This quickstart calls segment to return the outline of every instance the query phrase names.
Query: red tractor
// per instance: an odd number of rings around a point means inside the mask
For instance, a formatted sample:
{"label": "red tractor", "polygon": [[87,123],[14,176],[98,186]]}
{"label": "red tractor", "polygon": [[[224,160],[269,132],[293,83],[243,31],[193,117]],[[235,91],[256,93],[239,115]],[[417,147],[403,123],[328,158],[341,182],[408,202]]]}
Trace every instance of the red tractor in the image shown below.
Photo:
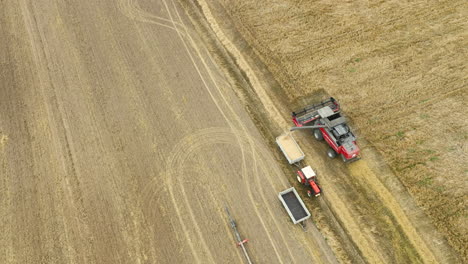
{"label": "red tractor", "polygon": [[292,119],[296,127],[291,128],[291,130],[304,129],[313,129],[313,133],[315,138],[320,141],[325,140],[330,147],[327,152],[327,154],[330,158],[334,158],[340,154],[344,162],[351,162],[360,159],[359,154],[360,150],[356,143],[356,138],[350,129],[344,116],[341,115],[339,103],[332,97],[331,98],[318,104],[311,105],[298,112],[292,112]]}
{"label": "red tractor", "polygon": [[317,178],[315,173],[311,167],[307,166],[297,171],[297,179],[300,183],[311,187],[311,188],[312,189],[307,191],[309,197],[316,196],[314,197],[320,196],[321,192],[321,190],[317,183]]}

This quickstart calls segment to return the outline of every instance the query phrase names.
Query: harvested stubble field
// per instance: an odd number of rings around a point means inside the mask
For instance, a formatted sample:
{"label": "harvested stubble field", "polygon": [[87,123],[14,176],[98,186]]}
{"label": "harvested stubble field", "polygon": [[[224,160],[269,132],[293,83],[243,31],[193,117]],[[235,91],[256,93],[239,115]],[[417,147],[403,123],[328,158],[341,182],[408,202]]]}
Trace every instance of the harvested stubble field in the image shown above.
{"label": "harvested stubble field", "polygon": [[235,27],[279,84],[280,89],[272,89],[271,96],[281,98],[291,110],[306,103],[310,103],[310,99],[332,95],[340,100],[358,135],[366,140],[365,149],[375,148],[409,192],[439,230],[464,259],[468,261],[467,192],[467,178],[466,156],[468,132],[467,109],[466,105],[468,72],[466,68],[468,40],[467,35],[467,6],[465,1],[345,1],[341,2],[284,0],[267,1],[245,0],[233,1],[209,1],[212,8],[220,8],[228,15]]}

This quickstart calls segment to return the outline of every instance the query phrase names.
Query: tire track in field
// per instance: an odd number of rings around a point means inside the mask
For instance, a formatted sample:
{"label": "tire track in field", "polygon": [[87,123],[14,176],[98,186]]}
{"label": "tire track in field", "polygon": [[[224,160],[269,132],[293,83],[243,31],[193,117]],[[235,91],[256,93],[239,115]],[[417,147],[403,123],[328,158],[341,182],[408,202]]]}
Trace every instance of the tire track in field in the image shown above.
{"label": "tire track in field", "polygon": [[259,99],[265,107],[265,108],[271,110],[267,113],[269,114],[268,118],[272,120],[278,124],[282,127],[288,127],[290,126],[283,117],[275,105],[266,91],[258,77],[256,76],[255,72],[251,67],[242,54],[234,44],[226,37],[224,33],[219,26],[211,12],[206,1],[202,0],[197,0],[196,2],[200,7],[202,12],[210,27],[218,39],[226,49],[235,59],[236,63],[245,73],[247,77],[252,84],[252,88],[254,89],[257,94]]}
{"label": "tire track in field", "polygon": [[[57,92],[52,80],[49,67],[50,59],[50,54],[48,50],[48,44],[43,33],[40,28],[36,19],[34,12],[29,10],[28,2],[24,1],[20,2],[21,11],[31,45],[31,50],[33,57],[34,65],[38,72],[37,75],[39,80],[38,91],[44,102],[48,124],[58,124],[58,126],[50,126],[50,132],[56,138],[60,138],[61,134],[65,139],[65,144],[59,140],[52,141],[54,145],[53,149],[65,175],[71,175],[71,181],[67,176],[60,182],[63,187],[66,200],[71,204],[70,208],[77,217],[81,219],[87,218],[82,201],[76,191],[80,192],[80,184],[74,163],[74,149],[70,139],[70,132],[68,124],[65,119],[63,107],[57,98]],[[86,225],[74,225],[75,227],[68,228],[66,216],[63,213],[61,219],[64,230],[64,237],[67,243],[63,247],[73,254],[68,254],[67,257],[70,262],[75,262],[77,258],[77,254],[70,242],[74,232],[77,232],[74,228],[76,228],[80,234],[85,234],[86,237],[91,237],[90,228]],[[64,206],[59,206],[59,210],[63,212],[66,210]],[[49,84],[52,91],[46,91],[48,83]],[[47,96],[47,92],[52,93],[52,97]],[[53,109],[57,110],[55,114]],[[91,253],[91,250],[86,251]]]}
{"label": "tire track in field", "polygon": [[[229,101],[225,97],[222,91],[218,85],[214,77],[212,72],[204,60],[199,49],[189,34],[187,34],[191,43],[192,48],[196,51],[199,59],[204,66],[215,87],[219,93],[224,103],[228,108],[232,114],[234,118],[242,129],[246,137],[249,141],[252,153],[256,153],[254,147],[255,143],[248,130],[240,119],[240,118],[236,113],[230,106]],[[275,219],[275,214],[274,216],[269,209],[268,212],[273,220],[277,228],[274,232],[278,232],[280,236],[284,239],[284,235]],[[254,169],[255,167],[254,175],[262,175],[258,173],[257,159],[257,155],[253,155],[252,159],[254,163]],[[254,205],[255,201],[253,198],[252,184],[248,184],[251,182],[245,182],[250,192],[250,197]],[[173,1],[172,2],[173,6],[180,20],[182,24],[183,22],[181,18]],[[286,247],[289,254],[291,260],[294,260],[294,257],[289,248],[290,247]],[[281,173],[275,173],[277,177],[280,181],[284,181],[284,177],[281,177]],[[263,189],[264,185],[260,184],[257,180],[257,189]],[[264,192],[259,192],[265,202],[266,198],[263,193]],[[254,207],[259,218],[261,218],[259,213],[255,206]],[[166,3],[166,8],[169,14],[171,13]],[[271,241],[272,245],[275,247],[274,241]],[[271,181],[267,180],[266,182],[269,182],[271,187]],[[268,191],[270,191],[275,188],[270,188]],[[173,21],[172,15],[169,16]],[[187,30],[187,26],[183,28]],[[208,89],[210,87],[204,86]],[[217,100],[214,97],[213,100]],[[229,122],[231,120],[225,120]],[[192,56],[194,55],[188,54]]]}
{"label": "tire track in field", "polygon": [[[180,32],[176,27],[172,26],[173,21],[148,13],[142,10],[138,5],[136,1],[132,0],[122,0],[118,2],[118,6],[122,13],[130,19],[142,22],[147,23],[155,24],[161,26],[177,31],[185,37],[186,32]],[[154,198],[151,194],[157,193],[163,189],[166,183],[164,179],[162,182],[165,183],[161,186],[161,179],[153,179],[155,180],[146,186],[143,192],[144,196],[144,200],[150,200]],[[185,26],[175,22],[173,23],[185,29]],[[154,186],[156,184],[160,185],[155,190]],[[169,21],[171,24],[163,24]],[[213,60],[210,55],[210,59],[213,63]],[[158,20],[159,21],[150,20],[152,19]],[[228,119],[226,116],[225,118],[227,121]],[[146,197],[149,195],[151,197]],[[153,192],[149,191],[152,190]]]}
{"label": "tire track in field", "polygon": [[[217,90],[224,104],[229,110],[233,117],[237,123],[242,129],[248,140],[252,153],[255,153],[253,140],[244,124],[233,108],[230,106],[229,102],[225,97],[220,88],[217,84],[213,75],[203,58],[200,51],[194,41],[188,33],[189,40],[192,48],[197,52],[198,58],[203,65],[209,76],[213,84]],[[218,108],[225,118],[231,128],[235,131],[234,125],[231,121],[226,115],[222,109],[218,100],[214,96],[203,76],[195,61],[194,56],[190,50],[181,35],[179,35],[183,43],[192,62],[204,84],[205,88],[209,93]],[[246,177],[244,177],[244,180],[247,185],[249,192],[249,198],[251,199],[251,203],[254,205],[253,207],[265,230],[265,231],[269,231],[265,224],[258,209],[256,208],[255,203],[255,199],[253,199],[253,193],[251,187]],[[275,242],[271,237],[269,232],[267,232],[270,242],[273,247],[275,253],[280,263],[284,263],[280,255]],[[171,13],[166,1],[163,0],[171,20],[173,20]],[[280,234],[284,242],[284,236],[278,227],[275,231]],[[290,251],[289,247],[286,247],[291,259],[295,259]],[[252,158],[256,165],[256,155],[253,155]],[[175,9],[180,20],[181,20],[180,16],[177,11],[177,7]],[[277,224],[274,216],[271,215],[274,222]],[[237,138],[242,135],[235,133]],[[242,160],[245,162],[245,159]]]}
{"label": "tire track in field", "polygon": [[[243,131],[247,136],[247,138],[251,139],[250,143],[254,144],[255,139],[252,138],[247,127],[245,126],[240,118],[232,107],[230,107],[229,100],[227,100],[223,94],[221,89],[217,82],[212,74],[213,74],[204,60],[195,43],[189,34],[187,34],[191,40],[192,44],[192,45],[197,52],[200,59],[204,65],[215,87],[219,93],[223,100],[225,104],[233,114],[240,127],[241,127]],[[275,170],[279,173],[276,175],[280,181],[281,181],[285,179],[280,175],[282,175],[282,171],[278,169],[277,170]],[[173,1],[171,0],[173,4],[175,10],[180,20],[182,21],[175,5]],[[188,29],[184,25],[184,28],[187,32],[188,33]],[[269,151],[269,149],[264,147],[263,148],[264,150]],[[211,63],[215,64],[212,60]],[[227,120],[225,121],[229,121],[231,120]],[[284,123],[284,118],[283,121]]]}
{"label": "tire track in field", "polygon": [[[230,106],[229,101],[225,97],[221,89],[213,76],[213,74],[204,60],[199,49],[189,34],[187,34],[191,43],[190,43],[193,48],[197,53],[198,57],[202,63],[210,78],[215,87],[223,100],[224,104],[228,107],[238,124],[242,129],[245,136],[248,139],[251,150],[251,153],[253,153],[252,159],[254,164],[252,167],[254,168],[253,175],[263,175],[258,171],[257,160],[257,153],[254,147],[255,143],[254,140],[240,118],[236,113]],[[285,241],[285,237],[278,223],[274,214],[268,209],[267,211],[273,220],[276,228],[273,232],[277,232],[281,236],[283,241]],[[245,183],[249,191],[249,196],[252,202],[252,204],[255,205],[255,199],[253,199],[253,192],[252,188],[254,187],[246,177],[245,178],[246,182]],[[274,167],[276,172],[275,175],[279,180],[279,182],[284,182],[284,177],[282,177],[282,172],[276,167]],[[258,190],[262,190],[265,188],[265,184],[261,184],[258,178],[254,182]],[[268,205],[267,200],[263,192],[259,192],[265,205],[269,208]],[[181,23],[183,23],[181,18],[173,1],[171,0],[174,9]],[[288,247],[286,247],[291,260],[294,260],[294,256]],[[266,191],[271,192],[274,187],[271,183],[270,179],[264,181],[270,183],[270,188]],[[257,212],[257,216],[261,219],[260,214],[254,205],[254,208]],[[264,151],[269,152],[269,150],[263,147]],[[274,240],[272,240],[271,242],[274,247]],[[271,164],[275,163],[275,161],[270,161]],[[170,13],[168,6],[166,10]],[[207,85],[205,89],[210,89]],[[186,31],[188,27],[184,27]],[[230,122],[230,119],[225,121]],[[172,16],[170,15],[170,16],[172,20]]]}
{"label": "tire track in field", "polygon": [[171,20],[149,13],[141,9],[136,0],[119,0],[118,7],[125,16],[132,20],[140,21],[141,22],[153,24],[177,31],[177,27],[184,27],[178,23],[173,24]]}
{"label": "tire track in field", "polygon": [[[234,116],[234,118],[244,131],[247,136],[251,149],[251,153],[255,153],[253,140],[248,132],[247,128],[243,124],[239,117],[230,106],[228,101],[224,96],[221,90],[218,86],[210,70],[205,61],[204,61],[200,52],[190,35],[190,34],[185,26],[174,21],[166,2],[164,0],[164,3],[171,19],[174,23],[173,29],[177,32],[184,43],[191,58],[196,68],[197,66],[184,40],[184,36],[187,36],[192,47],[197,51],[198,55],[215,86],[223,99],[224,105],[228,107],[230,111]],[[244,147],[240,144],[243,165],[242,166],[243,175],[246,175],[245,177],[243,177],[249,191],[249,196],[253,205],[255,204],[255,199],[253,199],[253,192],[252,190],[253,186],[247,178],[247,170],[245,163],[245,152]],[[228,118],[211,91],[209,89],[199,69],[197,70],[213,100],[224,117],[224,118],[231,128],[235,127],[230,118]],[[257,165],[257,154],[252,155],[252,159],[255,165],[254,175],[259,175]],[[255,206],[254,206],[257,216],[261,220],[266,232],[268,230],[261,217],[259,212]],[[273,240],[269,237],[279,260],[281,261],[281,258]],[[258,180],[255,182],[259,190],[265,187]],[[276,220],[274,222],[281,236],[284,238],[284,234],[280,231],[279,226]],[[162,186],[168,186],[172,189],[172,183],[168,184],[167,179],[162,181],[166,183]],[[181,32],[177,29],[177,25],[181,25],[186,32]],[[269,208],[267,211],[273,220],[276,219]],[[290,251],[289,247],[286,247],[291,259],[294,259],[293,255]],[[234,135],[240,143],[239,137],[241,135],[237,132]],[[149,193],[149,191],[155,182],[153,184],[149,184],[146,193]],[[134,2],[132,1],[122,2],[123,3],[128,3],[127,8]],[[262,201],[266,201],[266,198],[261,191]],[[181,22],[183,23],[173,2],[172,2]],[[130,18],[136,18],[134,13],[130,13]],[[284,180],[278,173],[275,173],[278,178]],[[141,22],[151,22],[145,19]],[[212,63],[213,63],[211,56],[208,56]],[[142,15],[142,13],[137,12],[136,14]],[[161,185],[161,180],[157,182]],[[160,186],[159,190],[164,187]],[[151,196],[148,200],[152,200]],[[156,19],[156,16],[152,17]],[[168,20],[164,19],[162,20],[166,21]],[[160,24],[159,22],[154,24]],[[163,25],[167,27],[167,24]],[[271,191],[270,187],[269,191]],[[268,236],[269,232],[267,232]]]}
{"label": "tire track in field", "polygon": [[[163,17],[152,14],[141,9],[138,4],[137,0],[119,0],[118,7],[123,14],[130,19],[144,23],[154,24],[160,26],[177,31],[185,38],[189,35],[193,33],[188,30],[183,23],[179,23],[174,21],[174,26],[171,20]],[[213,59],[211,54],[208,51],[206,54],[212,64],[215,65],[214,59]],[[222,78],[221,79],[226,85],[228,82]],[[220,76],[218,77],[223,77],[220,73],[216,73]]]}
{"label": "tire track in field", "polygon": [[[227,128],[209,128],[200,131],[186,137],[177,144],[171,154],[166,165],[166,174],[164,177],[167,183],[167,187],[171,196],[173,204],[177,212],[179,222],[189,242],[194,240],[198,241],[202,241],[205,251],[210,252],[209,246],[204,243],[205,239],[203,234],[196,219],[196,215],[193,211],[187,196],[187,192],[181,182],[184,178],[180,175],[185,175],[182,170],[180,165],[185,164],[190,158],[194,156],[195,152],[206,146],[220,144],[225,145],[229,145],[240,148],[244,145],[249,145],[249,139],[243,136],[241,144],[235,137],[234,133]],[[175,193],[174,186],[178,186],[182,197],[194,227],[195,227],[198,238],[191,239],[185,221],[182,220],[182,209]],[[254,199],[249,175],[258,175],[258,171],[257,164],[251,167],[251,171],[241,175],[243,183],[246,185],[248,193],[247,193],[253,206],[256,207],[254,201],[258,200]],[[272,241],[274,241],[264,221],[257,211],[256,213],[261,224],[265,230],[268,238]],[[254,153],[248,152],[254,160],[254,155],[258,155],[256,149]],[[245,164],[247,160],[243,159],[241,163]],[[262,197],[264,204],[269,204],[265,202],[265,197]],[[275,222],[275,224],[278,229],[281,227]],[[195,250],[192,244],[190,249]],[[268,208],[268,211],[273,218],[271,212]],[[217,184],[213,189],[218,188]],[[222,220],[222,215],[220,212],[220,217]],[[267,158],[262,155],[262,158]],[[194,254],[199,254],[194,251]],[[256,193],[262,193],[261,191]]]}
{"label": "tire track in field", "polygon": [[[196,215],[193,211],[187,196],[187,192],[181,182],[184,178],[179,176],[184,174],[182,171],[182,164],[186,164],[187,160],[194,156],[195,152],[201,150],[203,147],[213,145],[233,145],[231,146],[242,148],[241,145],[248,144],[245,139],[244,142],[238,142],[231,131],[227,128],[210,128],[208,129],[203,129],[186,137],[177,144],[171,154],[167,161],[166,172],[167,186],[175,209],[178,216],[179,224],[181,225],[190,247],[198,262],[201,263],[197,251],[191,241],[201,241],[204,250],[209,256],[212,263],[216,263],[209,247],[206,243],[198,221],[196,219]],[[195,227],[197,237],[194,239],[190,239],[190,233],[188,229],[181,213],[182,209],[175,193],[174,186],[178,186],[180,189],[180,196],[182,196],[186,209],[188,212],[192,223],[191,226]],[[242,172],[241,177],[244,178],[248,175]],[[244,165],[245,161],[243,158],[242,162]],[[216,189],[218,185],[213,188]]]}
{"label": "tire track in field", "polygon": [[[197,262],[202,263],[198,254],[192,241],[202,241],[204,251],[210,255],[210,259],[214,262],[212,255],[208,246],[205,242],[204,236],[199,226],[196,216],[191,207],[184,185],[179,182],[184,179],[179,176],[184,175],[181,171],[181,164],[185,164],[188,159],[197,151],[206,146],[219,144],[226,145],[230,145],[239,148],[242,154],[242,161],[243,166],[241,176],[244,183],[249,187],[249,175],[255,175],[255,173],[247,171],[246,162],[246,150],[242,147],[249,144],[249,139],[243,137],[240,142],[236,136],[238,134],[231,131],[227,128],[207,128],[191,134],[180,141],[174,148],[166,163],[166,172],[152,182],[145,192],[151,196],[145,199],[151,205],[154,201],[154,195],[159,192],[154,190],[154,185],[160,185],[157,189],[167,188],[172,200],[171,201],[174,207],[184,234]],[[198,238],[194,239],[190,238],[189,231],[183,217],[182,208],[173,186],[178,186],[185,205],[195,228]],[[271,241],[274,241],[268,231],[265,223],[259,214],[258,210],[255,211],[266,234]],[[253,202],[252,191],[248,188],[248,194],[255,209],[256,208]],[[223,219],[221,213],[219,218]],[[165,184],[161,185],[161,180]],[[249,154],[253,156],[250,151]]]}

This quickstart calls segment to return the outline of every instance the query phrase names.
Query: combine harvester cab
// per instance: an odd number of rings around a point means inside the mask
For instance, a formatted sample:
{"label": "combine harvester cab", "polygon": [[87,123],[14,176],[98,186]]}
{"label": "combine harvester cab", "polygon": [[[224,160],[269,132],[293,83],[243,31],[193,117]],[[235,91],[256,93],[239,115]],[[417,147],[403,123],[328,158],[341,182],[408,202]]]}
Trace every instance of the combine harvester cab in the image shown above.
{"label": "combine harvester cab", "polygon": [[332,96],[331,98],[318,104],[311,105],[300,111],[292,113],[292,119],[295,125],[297,125],[290,130],[305,129],[313,129],[313,133],[315,138],[320,141],[325,140],[330,147],[326,154],[331,158],[334,158],[340,154],[344,162],[351,162],[360,159],[359,154],[360,150],[356,143],[356,138],[348,125],[345,117],[341,115],[340,107],[337,101]]}

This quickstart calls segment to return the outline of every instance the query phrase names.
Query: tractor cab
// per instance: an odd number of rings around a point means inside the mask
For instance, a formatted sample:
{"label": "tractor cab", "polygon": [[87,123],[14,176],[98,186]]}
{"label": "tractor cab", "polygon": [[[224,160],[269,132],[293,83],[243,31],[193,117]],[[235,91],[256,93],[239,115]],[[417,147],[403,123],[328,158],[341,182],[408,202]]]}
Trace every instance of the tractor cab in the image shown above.
{"label": "tractor cab", "polygon": [[308,195],[311,196],[316,196],[314,197],[320,196],[321,192],[321,190],[317,183],[317,179],[316,174],[313,169],[309,166],[307,166],[296,172],[298,173],[297,174],[297,178],[298,182],[307,186],[308,184],[311,188],[312,189],[308,191]]}

